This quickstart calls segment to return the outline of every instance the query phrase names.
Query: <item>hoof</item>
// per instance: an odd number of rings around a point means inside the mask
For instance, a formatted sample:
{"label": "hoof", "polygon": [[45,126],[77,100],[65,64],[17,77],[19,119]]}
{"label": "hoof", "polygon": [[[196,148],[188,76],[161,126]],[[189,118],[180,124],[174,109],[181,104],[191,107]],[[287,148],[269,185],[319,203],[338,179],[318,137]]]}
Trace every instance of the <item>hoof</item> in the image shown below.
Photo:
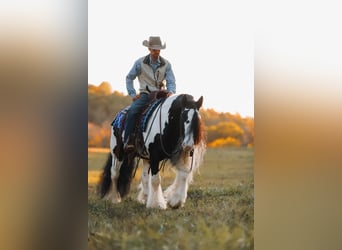
{"label": "hoof", "polygon": [[147,195],[145,194],[139,194],[137,199],[139,203],[144,204],[146,204],[147,200]]}
{"label": "hoof", "polygon": [[148,205],[145,207],[150,208],[157,208],[163,210],[164,210],[168,207],[167,206],[166,204],[157,204],[153,205]]}
{"label": "hoof", "polygon": [[161,199],[157,200],[148,200],[146,206],[148,208],[152,208],[165,209],[167,208],[167,204],[165,200],[164,199]]}
{"label": "hoof", "polygon": [[180,208],[184,206],[184,202],[183,204],[180,200],[178,203],[172,204],[169,203],[169,205],[172,209],[176,209]]}
{"label": "hoof", "polygon": [[176,209],[184,206],[185,202],[185,198],[184,200],[180,195],[175,195],[168,200],[168,203],[171,208]]}

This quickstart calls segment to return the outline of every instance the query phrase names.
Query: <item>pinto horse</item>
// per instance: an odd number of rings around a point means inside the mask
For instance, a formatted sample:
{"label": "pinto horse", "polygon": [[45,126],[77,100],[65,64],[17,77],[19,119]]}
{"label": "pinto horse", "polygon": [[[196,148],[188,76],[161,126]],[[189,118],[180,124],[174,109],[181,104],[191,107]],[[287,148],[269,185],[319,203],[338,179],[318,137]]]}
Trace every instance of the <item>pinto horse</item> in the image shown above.
{"label": "pinto horse", "polygon": [[[166,209],[168,204],[171,208],[178,208],[183,206],[187,197],[188,186],[192,181],[193,173],[201,164],[205,150],[205,138],[199,110],[202,105],[203,99],[201,96],[196,102],[192,96],[187,94],[180,94],[162,98],[152,112],[142,132],[143,146],[145,154],[143,155],[137,152],[132,153],[124,152],[122,145],[122,140],[124,133],[123,128],[119,133],[115,130],[117,125],[113,125],[110,144],[111,151],[103,171],[99,185],[100,196],[115,203],[120,202],[122,198],[129,193],[131,181],[134,177],[135,171],[138,165],[138,161],[142,157],[143,167],[138,201],[146,205],[147,208],[155,208]],[[171,164],[176,170],[176,176],[173,183],[163,192],[161,186],[161,178],[159,174],[160,164],[170,159]]]}

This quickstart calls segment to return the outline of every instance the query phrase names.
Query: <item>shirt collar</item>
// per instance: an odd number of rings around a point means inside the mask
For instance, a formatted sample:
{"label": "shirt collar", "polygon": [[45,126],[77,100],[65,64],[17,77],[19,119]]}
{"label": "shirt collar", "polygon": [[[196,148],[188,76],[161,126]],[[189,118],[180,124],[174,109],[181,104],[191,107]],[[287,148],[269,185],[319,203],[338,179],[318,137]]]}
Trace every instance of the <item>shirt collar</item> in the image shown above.
{"label": "shirt collar", "polygon": [[155,63],[154,61],[153,63],[152,57],[151,59],[151,55],[149,56],[150,64],[160,64],[161,63],[160,59],[160,55],[158,58]]}

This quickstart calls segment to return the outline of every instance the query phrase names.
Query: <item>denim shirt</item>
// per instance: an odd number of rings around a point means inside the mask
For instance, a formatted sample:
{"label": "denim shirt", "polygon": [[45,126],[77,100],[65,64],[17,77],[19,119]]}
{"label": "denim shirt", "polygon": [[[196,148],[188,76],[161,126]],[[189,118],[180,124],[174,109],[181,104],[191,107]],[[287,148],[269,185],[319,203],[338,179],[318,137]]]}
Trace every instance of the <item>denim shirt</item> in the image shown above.
{"label": "denim shirt", "polygon": [[[141,64],[145,57],[141,57],[143,58],[140,58],[136,61],[126,77],[126,86],[128,93],[132,98],[136,95],[136,91],[134,87],[133,82],[137,76],[141,74]],[[176,86],[174,74],[170,63],[168,63],[165,74],[166,86],[166,87],[169,92],[176,93]],[[149,61],[150,61],[149,65],[152,67],[153,71],[156,71],[161,62],[159,57],[157,61],[153,62],[152,61],[151,56]]]}

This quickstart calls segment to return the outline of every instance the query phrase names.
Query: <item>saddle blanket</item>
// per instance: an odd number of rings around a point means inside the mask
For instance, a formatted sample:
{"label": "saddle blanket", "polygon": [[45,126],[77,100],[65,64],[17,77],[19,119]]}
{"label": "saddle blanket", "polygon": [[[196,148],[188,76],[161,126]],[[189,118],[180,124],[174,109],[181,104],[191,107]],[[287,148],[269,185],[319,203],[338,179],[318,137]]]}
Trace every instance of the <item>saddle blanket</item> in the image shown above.
{"label": "saddle blanket", "polygon": [[[143,133],[144,131],[145,133],[147,124],[153,112],[164,99],[163,98],[153,101],[152,103],[148,105],[148,107],[143,110],[140,119],[138,119],[139,123],[139,127]],[[118,113],[111,124],[112,126],[121,130],[125,129],[124,128],[124,125],[126,120],[126,116],[130,106],[127,106]]]}
{"label": "saddle blanket", "polygon": [[147,123],[149,120],[151,116],[154,111],[163,100],[164,102],[164,99],[162,98],[160,99],[158,99],[153,102],[148,106],[147,111],[143,112],[143,114],[140,121],[140,128],[142,132],[144,132],[146,131],[146,127]]}
{"label": "saddle blanket", "polygon": [[124,124],[126,116],[127,113],[130,107],[131,106],[128,106],[126,107],[120,111],[118,113],[115,117],[112,123],[111,124],[114,128],[118,128],[119,129],[124,128]]}

